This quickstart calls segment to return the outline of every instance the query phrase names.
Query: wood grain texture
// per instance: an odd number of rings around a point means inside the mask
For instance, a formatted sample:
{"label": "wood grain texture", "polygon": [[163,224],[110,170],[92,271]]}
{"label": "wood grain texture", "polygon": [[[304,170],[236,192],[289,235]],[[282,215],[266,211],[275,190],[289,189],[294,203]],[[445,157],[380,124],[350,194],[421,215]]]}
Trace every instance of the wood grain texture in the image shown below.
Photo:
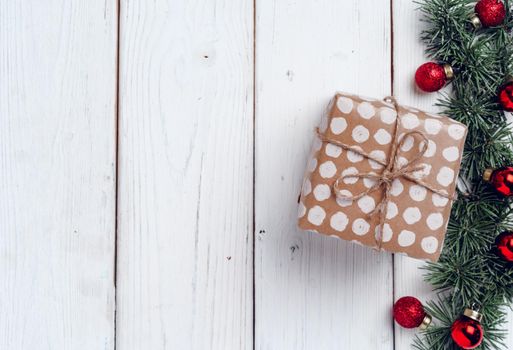
{"label": "wood grain texture", "polygon": [[116,2],[100,0],[2,1],[0,7],[0,147],[0,349],[114,349],[114,268],[115,164],[116,38],[117,16]]}
{"label": "wood grain texture", "polygon": [[252,260],[253,238],[253,7],[252,1],[197,1],[183,0],[131,1],[123,0],[121,9],[120,114],[118,252],[118,275],[117,349],[251,349],[253,342]]}
{"label": "wood grain texture", "polygon": [[312,0],[298,2],[273,0],[257,2],[256,40],[256,183],[255,192],[256,230],[255,271],[255,340],[257,349],[393,349],[393,334],[390,310],[392,303],[392,260],[390,254],[383,254],[333,238],[297,231],[296,226],[296,203],[313,136],[314,127],[318,124],[324,108],[337,90],[359,93],[369,96],[384,96],[390,93],[391,80],[390,13],[389,3],[369,0],[348,1]]}
{"label": "wood grain texture", "polygon": [[[373,0],[238,0],[163,0],[145,1],[123,0],[118,12],[117,0],[0,1],[0,261],[0,349],[27,349],[119,350],[214,349],[302,350],[311,349],[409,349],[416,332],[394,327],[390,312],[394,299],[412,294],[424,301],[433,298],[430,286],[422,282],[421,261],[380,253],[350,243],[296,230],[296,202],[314,131],[326,104],[337,90],[377,97],[391,94],[391,85],[400,102],[433,111],[436,94],[418,94],[413,83],[414,70],[425,59],[419,37],[422,24],[411,0],[380,2]],[[117,23],[120,15],[119,130],[116,126]],[[116,204],[116,158],[118,170],[117,292],[114,287]],[[506,348],[513,348],[513,336],[509,334]]]}

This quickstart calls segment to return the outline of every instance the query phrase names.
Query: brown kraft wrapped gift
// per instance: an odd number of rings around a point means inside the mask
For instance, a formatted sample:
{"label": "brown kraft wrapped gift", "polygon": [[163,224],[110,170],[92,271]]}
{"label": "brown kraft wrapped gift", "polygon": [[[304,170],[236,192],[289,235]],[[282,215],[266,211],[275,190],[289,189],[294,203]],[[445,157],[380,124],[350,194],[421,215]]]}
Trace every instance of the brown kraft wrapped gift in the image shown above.
{"label": "brown kraft wrapped gift", "polygon": [[303,184],[299,207],[299,227],[304,230],[313,231],[395,253],[402,253],[415,258],[437,261],[440,254],[452,205],[467,130],[466,126],[447,117],[426,113],[413,108],[398,105],[394,99],[374,100],[347,94],[338,93],[332,101],[318,129]]}

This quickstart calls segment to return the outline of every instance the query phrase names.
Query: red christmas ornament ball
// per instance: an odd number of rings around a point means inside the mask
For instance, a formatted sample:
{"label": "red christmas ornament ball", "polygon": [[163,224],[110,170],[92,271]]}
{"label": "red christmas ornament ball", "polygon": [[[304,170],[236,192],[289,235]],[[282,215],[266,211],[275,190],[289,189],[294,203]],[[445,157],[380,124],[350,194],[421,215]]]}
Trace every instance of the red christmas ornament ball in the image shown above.
{"label": "red christmas ornament ball", "polygon": [[447,80],[446,72],[444,66],[433,62],[428,62],[421,65],[417,70],[415,74],[415,81],[418,87],[422,90],[426,92],[434,92],[439,90],[446,84]]}
{"label": "red christmas ornament ball", "polygon": [[499,89],[499,95],[498,93],[499,102],[504,110],[509,112],[513,112],[513,81],[510,81],[505,84]]}
{"label": "red christmas ornament ball", "polygon": [[498,0],[480,0],[475,7],[475,11],[481,23],[485,27],[491,27],[500,25],[504,20],[506,16],[506,10],[504,5],[502,1]]}
{"label": "red christmas ornament ball", "polygon": [[466,316],[463,316],[454,322],[451,328],[451,336],[453,340],[457,345],[463,349],[473,349],[479,346],[482,342],[484,333],[481,325],[478,321]]}
{"label": "red christmas ornament ball", "polygon": [[423,323],[424,319],[427,315],[424,309],[422,304],[419,300],[415,298],[410,296],[400,298],[394,305],[393,310],[393,316],[396,322],[400,325],[405,328],[414,328],[419,327]]}
{"label": "red christmas ornament ball", "polygon": [[[513,195],[513,167],[503,167],[498,169],[491,171],[491,169],[487,169],[483,177],[485,181],[489,181],[494,188],[500,193],[505,196],[508,197]],[[491,172],[491,175],[487,175]]]}
{"label": "red christmas ornament ball", "polygon": [[496,239],[496,244],[497,254],[503,259],[508,262],[513,262],[513,232],[509,231],[505,231],[499,235]]}

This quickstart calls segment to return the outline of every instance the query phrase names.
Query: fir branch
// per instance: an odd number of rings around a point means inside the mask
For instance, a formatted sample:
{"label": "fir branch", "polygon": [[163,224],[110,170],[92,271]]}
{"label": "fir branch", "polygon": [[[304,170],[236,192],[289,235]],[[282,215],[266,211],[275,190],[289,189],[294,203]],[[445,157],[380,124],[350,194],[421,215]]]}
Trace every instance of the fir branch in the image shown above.
{"label": "fir branch", "polygon": [[461,316],[464,308],[476,304],[480,305],[484,318],[482,323],[485,331],[484,341],[478,349],[495,350],[504,348],[503,341],[506,335],[503,327],[506,320],[506,309],[513,299],[513,268],[509,266],[493,252],[495,238],[502,231],[513,228],[511,201],[497,195],[481,178],[484,168],[513,165],[513,132],[498,104],[496,97],[497,91],[507,76],[513,73],[513,40],[512,36],[513,18],[510,0],[504,0],[507,10],[507,18],[502,26],[475,31],[469,21],[474,10],[475,0],[423,0],[418,3],[426,29],[420,34],[428,55],[434,60],[451,64],[457,73],[452,83],[452,94],[441,95],[437,105],[444,113],[468,126],[468,134],[462,159],[461,176],[470,184],[468,193],[461,193],[452,210],[443,251],[439,262],[424,266],[426,280],[439,292],[438,300],[427,302],[426,309],[436,320],[435,325],[427,329],[413,344],[413,348],[419,350],[443,350],[458,349],[450,337],[450,328],[455,319]]}

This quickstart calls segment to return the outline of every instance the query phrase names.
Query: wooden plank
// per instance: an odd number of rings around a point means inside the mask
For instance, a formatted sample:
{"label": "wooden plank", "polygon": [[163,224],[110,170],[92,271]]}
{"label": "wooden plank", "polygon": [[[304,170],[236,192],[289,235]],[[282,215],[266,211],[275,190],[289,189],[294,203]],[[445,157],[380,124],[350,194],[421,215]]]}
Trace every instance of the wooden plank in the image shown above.
{"label": "wooden plank", "polygon": [[381,253],[332,238],[301,232],[296,229],[297,199],[313,136],[313,130],[329,100],[337,90],[359,93],[368,96],[384,96],[390,93],[391,81],[390,12],[389,3],[370,0],[333,1],[329,0],[296,1],[257,1],[256,42],[256,190],[255,311],[255,340],[257,349],[393,349],[393,335],[391,315],[392,297],[392,260],[390,254]]}
{"label": "wooden plank", "polygon": [[[420,34],[425,24],[420,19],[421,13],[415,9],[419,6],[409,0],[393,0],[394,29],[394,93],[401,103],[434,112],[438,111],[434,105],[438,97],[436,93],[430,94],[420,92],[415,88],[414,75],[417,67],[428,60],[424,54],[425,47],[420,40]],[[435,298],[431,286],[423,281],[423,272],[418,269],[426,263],[403,256],[395,256],[395,289],[395,300],[403,296],[410,295],[415,296],[423,302]],[[395,336],[396,350],[409,349],[417,330],[406,330],[399,327],[395,327]],[[506,348],[513,348],[513,337],[509,333]],[[510,325],[513,321],[513,312],[509,311]]]}
{"label": "wooden plank", "polygon": [[123,0],[121,7],[121,19],[119,193],[117,349],[252,349],[252,290],[253,208],[253,4],[251,0],[238,1],[220,0],[214,1],[164,0],[137,2]]}
{"label": "wooden plank", "polygon": [[116,1],[94,0],[55,1],[4,1],[0,3],[0,191],[0,349],[114,349],[114,335],[115,125],[116,58],[117,14]]}
{"label": "wooden plank", "polygon": [[[417,67],[427,60],[423,53],[425,48],[419,39],[423,24],[420,20],[420,12],[415,9],[419,6],[409,0],[393,0],[394,64],[394,94],[400,103],[420,108],[424,110],[435,112],[437,111],[433,106],[438,94],[428,94],[417,91],[414,81],[414,74]],[[434,295],[431,291],[431,286],[423,281],[423,272],[418,269],[426,263],[404,256],[396,255],[394,261],[394,301],[403,296],[411,295],[416,297],[423,302],[432,299]],[[418,330],[408,330],[396,325],[395,330],[395,350],[409,349]]]}

